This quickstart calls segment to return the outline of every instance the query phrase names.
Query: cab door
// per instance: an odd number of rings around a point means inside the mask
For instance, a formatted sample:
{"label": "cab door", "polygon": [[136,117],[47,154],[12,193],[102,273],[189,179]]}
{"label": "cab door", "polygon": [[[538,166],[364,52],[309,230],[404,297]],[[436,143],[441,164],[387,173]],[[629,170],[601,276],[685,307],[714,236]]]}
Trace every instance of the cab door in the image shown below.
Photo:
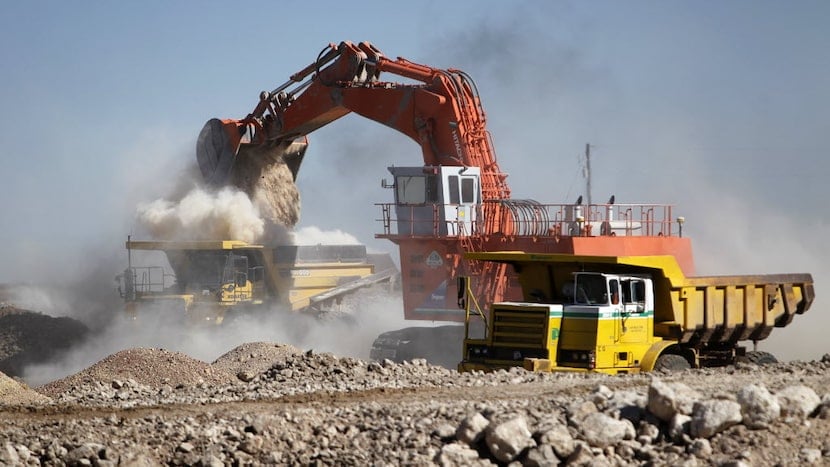
{"label": "cab door", "polygon": [[621,318],[621,331],[622,333],[621,342],[626,343],[648,343],[649,337],[648,314],[646,308],[646,290],[644,279],[631,278],[621,280],[620,286],[622,307]]}
{"label": "cab door", "polygon": [[480,199],[480,182],[478,174],[465,174],[463,169],[459,173],[446,176],[446,198],[447,202],[444,206],[444,212],[448,235],[469,235],[473,233],[476,219],[476,212]]}

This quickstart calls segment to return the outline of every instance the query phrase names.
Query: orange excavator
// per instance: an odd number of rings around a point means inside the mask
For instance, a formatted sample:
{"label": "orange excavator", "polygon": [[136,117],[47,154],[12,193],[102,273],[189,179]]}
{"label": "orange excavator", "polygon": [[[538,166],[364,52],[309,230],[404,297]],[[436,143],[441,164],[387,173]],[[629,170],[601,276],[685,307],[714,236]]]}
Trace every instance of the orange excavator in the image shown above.
{"label": "orange excavator", "polygon": [[[464,252],[519,250],[531,253],[564,253],[584,255],[673,255],[686,275],[695,273],[690,240],[681,236],[682,218],[674,219],[671,205],[615,203],[613,198],[604,204],[583,203],[545,204],[530,199],[512,199],[506,175],[499,167],[478,91],[471,77],[457,69],[438,69],[401,58],[388,59],[373,44],[344,42],[325,46],[314,62],[289,77],[288,81],[271,91],[262,91],[255,109],[243,119],[209,120],[198,137],[197,158],[205,181],[218,187],[233,182],[234,165],[264,152],[288,165],[295,180],[308,143],[308,134],[352,112],[406,134],[421,147],[423,165],[389,168],[395,182],[384,185],[394,190],[395,202],[381,204],[383,231],[375,236],[393,241],[399,248],[405,319],[463,322],[466,314],[458,307],[459,295],[456,277],[475,277],[473,296],[485,298],[485,304],[522,297],[515,275],[505,264],[464,260]],[[376,341],[372,357],[402,359],[424,356],[424,348],[434,352],[434,361],[445,351],[423,340],[438,335],[441,342],[450,343],[453,366],[463,337],[463,325],[439,330],[432,328],[409,328],[384,334]],[[405,79],[405,83],[381,80],[389,75]]]}

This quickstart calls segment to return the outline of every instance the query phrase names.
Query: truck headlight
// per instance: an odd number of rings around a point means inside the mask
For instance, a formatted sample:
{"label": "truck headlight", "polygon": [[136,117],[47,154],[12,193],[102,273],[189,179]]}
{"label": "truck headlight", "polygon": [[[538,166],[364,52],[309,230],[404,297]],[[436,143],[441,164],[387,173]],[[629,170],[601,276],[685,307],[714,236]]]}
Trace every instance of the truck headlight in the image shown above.
{"label": "truck headlight", "polygon": [[487,346],[479,345],[476,345],[468,347],[468,358],[479,358],[477,359],[485,358],[489,356],[489,349]]}

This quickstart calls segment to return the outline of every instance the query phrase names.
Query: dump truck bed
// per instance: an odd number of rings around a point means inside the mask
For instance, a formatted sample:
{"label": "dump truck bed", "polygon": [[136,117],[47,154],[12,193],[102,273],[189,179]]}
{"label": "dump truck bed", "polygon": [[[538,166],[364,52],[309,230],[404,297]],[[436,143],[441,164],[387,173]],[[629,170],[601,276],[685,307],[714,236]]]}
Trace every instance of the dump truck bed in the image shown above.
{"label": "dump truck bed", "polygon": [[[795,315],[804,313],[810,306],[814,298],[813,280],[810,274],[773,274],[765,275],[695,277],[671,281],[668,292],[671,302],[672,316],[655,316],[655,335],[675,339],[682,343],[692,342],[723,343],[765,339],[774,327],[783,327],[789,324]],[[655,292],[660,299],[665,299],[666,290]]]}

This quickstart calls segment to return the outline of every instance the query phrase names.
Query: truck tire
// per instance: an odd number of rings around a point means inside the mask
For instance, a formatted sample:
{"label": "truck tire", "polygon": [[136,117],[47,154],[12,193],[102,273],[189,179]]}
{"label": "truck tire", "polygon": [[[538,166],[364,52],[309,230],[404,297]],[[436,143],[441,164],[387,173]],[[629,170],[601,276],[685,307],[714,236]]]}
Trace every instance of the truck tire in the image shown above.
{"label": "truck tire", "polygon": [[663,354],[655,361],[654,370],[657,371],[673,372],[686,370],[691,368],[690,364],[683,356],[675,354]]}
{"label": "truck tire", "polygon": [[768,352],[762,351],[748,351],[746,354],[746,359],[750,362],[759,365],[766,365],[778,363],[777,358],[772,354]]}

